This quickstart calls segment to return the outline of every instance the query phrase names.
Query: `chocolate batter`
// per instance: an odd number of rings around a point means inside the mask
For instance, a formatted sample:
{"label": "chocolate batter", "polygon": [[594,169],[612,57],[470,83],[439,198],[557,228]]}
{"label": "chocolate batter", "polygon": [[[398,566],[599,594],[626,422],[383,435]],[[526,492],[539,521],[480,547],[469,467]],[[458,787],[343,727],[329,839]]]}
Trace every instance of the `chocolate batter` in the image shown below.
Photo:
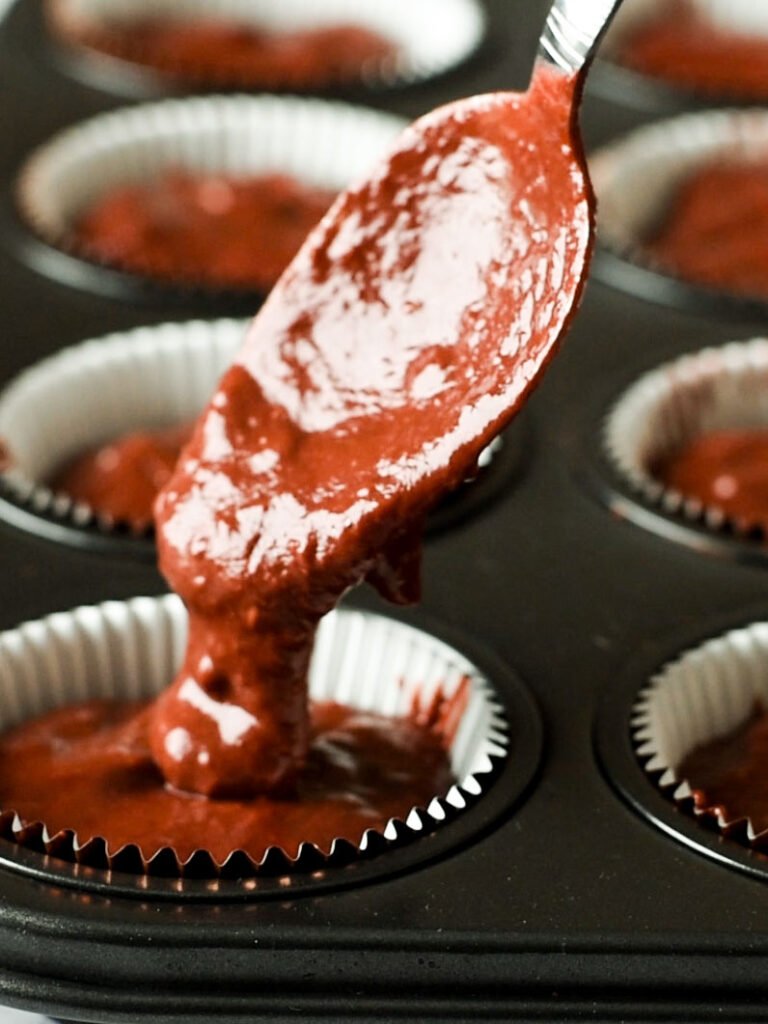
{"label": "chocolate batter", "polygon": [[662,11],[632,33],[622,46],[616,58],[619,62],[642,73],[662,80],[674,86],[697,92],[743,99],[762,100],[768,97],[768,38],[724,29],[710,21],[685,0],[668,0]]}
{"label": "chocolate batter", "polygon": [[333,201],[334,193],[302,184],[291,177],[275,174],[253,177],[195,174],[174,168],[142,182],[115,187],[86,209],[73,228],[71,245],[88,257],[157,279],[233,288],[270,288],[297,252],[305,238]]}
{"label": "chocolate batter", "polygon": [[153,504],[158,492],[170,477],[182,447],[188,441],[192,431],[191,424],[154,431],[140,431],[121,436],[112,442],[77,456],[53,475],[49,485],[53,491],[66,494],[75,501],[85,503],[99,515],[116,523],[126,523],[138,531],[151,526]]}
{"label": "chocolate batter", "polygon": [[706,165],[691,174],[677,190],[659,227],[644,243],[645,250],[657,261],[675,274],[693,282],[745,295],[768,296],[768,160],[733,161],[726,159]]}
{"label": "chocolate batter", "polygon": [[680,450],[653,467],[652,473],[668,487],[675,488],[687,497],[696,498],[706,505],[721,509],[731,520],[747,530],[757,527],[768,530],[768,429],[726,430],[707,433],[695,438]]}
{"label": "chocolate batter", "polygon": [[688,780],[697,806],[701,808],[721,809],[725,820],[732,821],[742,818],[749,818],[756,833],[768,829],[768,715],[759,706],[745,724],[727,735],[700,746],[688,755],[678,769],[679,776]]}
{"label": "chocolate batter", "polygon": [[[108,26],[77,26],[73,33],[63,24],[59,27],[68,40],[105,54],[131,62],[179,81],[224,87],[233,86],[269,89],[314,89],[358,83],[370,69],[396,61],[397,48],[391,41],[368,29],[352,24],[332,25],[303,30],[276,32],[213,18],[196,20],[147,18]],[[54,29],[60,24],[53,9]]]}

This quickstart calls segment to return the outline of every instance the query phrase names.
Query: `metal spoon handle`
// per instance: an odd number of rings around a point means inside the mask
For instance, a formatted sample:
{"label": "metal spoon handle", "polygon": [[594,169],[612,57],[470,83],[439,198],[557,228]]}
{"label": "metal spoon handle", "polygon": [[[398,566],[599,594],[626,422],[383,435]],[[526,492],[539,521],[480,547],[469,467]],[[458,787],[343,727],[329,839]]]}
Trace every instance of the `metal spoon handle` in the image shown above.
{"label": "metal spoon handle", "polygon": [[538,58],[569,74],[584,68],[621,0],[554,0],[539,42]]}

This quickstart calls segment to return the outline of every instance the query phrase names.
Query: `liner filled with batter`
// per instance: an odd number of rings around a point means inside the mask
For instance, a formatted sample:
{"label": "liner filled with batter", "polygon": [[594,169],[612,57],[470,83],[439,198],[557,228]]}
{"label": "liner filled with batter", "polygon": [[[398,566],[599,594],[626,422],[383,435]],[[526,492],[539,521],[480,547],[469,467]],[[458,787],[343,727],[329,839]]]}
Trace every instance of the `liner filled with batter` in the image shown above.
{"label": "liner filled with batter", "polygon": [[478,47],[485,30],[484,12],[476,0],[421,0],[416,6],[404,0],[382,4],[374,0],[283,0],[278,4],[257,0],[244,4],[238,0],[130,0],[48,0],[46,11],[52,34],[83,57],[100,58],[107,71],[119,73],[123,64],[136,74],[144,73],[170,89],[231,88],[317,92],[331,89],[392,86],[430,78],[465,60]]}
{"label": "liner filled with batter", "polygon": [[764,542],[768,529],[768,343],[764,338],[745,342],[736,342],[686,355],[645,374],[622,395],[606,418],[603,430],[605,452],[617,472],[640,497],[663,511],[716,532]]}
{"label": "liner filled with batter", "polygon": [[768,790],[766,786],[768,751],[768,623],[758,622],[716,637],[689,651],[662,667],[638,697],[633,713],[632,732],[637,757],[657,785],[686,811],[744,846],[768,850]]}
{"label": "liner filled with batter", "polygon": [[[321,627],[308,680],[315,732],[298,791],[250,799],[202,797],[168,788],[149,757],[144,707],[174,676],[186,639],[187,617],[177,597],[135,599],[61,613],[0,635],[0,731],[0,818],[5,836],[60,857],[98,867],[211,875],[299,870],[379,852],[433,830],[474,802],[491,781],[507,747],[505,722],[488,680],[463,656],[434,637],[379,615],[341,610],[327,617]],[[227,721],[225,704],[219,726],[233,734],[241,723],[235,708]]]}
{"label": "liner filled with batter", "polygon": [[370,169],[399,133],[404,123],[394,116],[338,102],[286,97],[229,96],[164,101],[103,114],[61,132],[37,150],[25,164],[16,183],[16,199],[23,221],[46,243],[98,266],[123,272],[148,286],[190,292],[266,294],[338,192]]}
{"label": "liner filled with batter", "polygon": [[602,245],[632,263],[724,297],[765,300],[768,295],[768,251],[765,228],[768,212],[768,118],[762,110],[715,111],[686,115],[640,128],[593,154],[589,164],[599,202],[599,237]]}

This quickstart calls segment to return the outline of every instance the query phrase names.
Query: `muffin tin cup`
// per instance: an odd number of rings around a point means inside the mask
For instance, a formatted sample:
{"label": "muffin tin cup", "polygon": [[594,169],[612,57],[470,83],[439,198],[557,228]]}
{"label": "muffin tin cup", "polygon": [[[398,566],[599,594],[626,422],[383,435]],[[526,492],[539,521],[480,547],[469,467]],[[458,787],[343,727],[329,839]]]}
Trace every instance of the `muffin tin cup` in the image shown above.
{"label": "muffin tin cup", "polygon": [[768,339],[758,338],[748,342],[736,342],[686,355],[643,375],[617,401],[603,424],[603,449],[615,472],[644,503],[685,523],[705,527],[715,534],[765,543],[766,529],[759,524],[741,522],[727,515],[723,509],[664,485],[653,473],[654,464],[680,450],[697,437],[718,430],[768,428]]}
{"label": "muffin tin cup", "polygon": [[[195,420],[210,399],[222,374],[234,359],[245,338],[249,319],[223,319],[165,324],[92,339],[66,349],[22,372],[0,394],[0,447],[6,463],[0,463],[0,516],[19,527],[55,540],[114,553],[120,545],[128,555],[149,561],[155,558],[153,524],[142,527],[118,521],[50,486],[51,476],[74,457],[133,432],[174,427]],[[481,452],[477,474],[438,505],[427,522],[430,533],[449,528],[493,499],[525,460],[527,445],[525,425],[520,421]]]}
{"label": "muffin tin cup", "polygon": [[[136,299],[136,282],[142,284],[149,297],[158,298],[157,294],[252,297],[254,309],[268,288],[210,285],[189,275],[173,279],[128,271],[117,262],[108,263],[77,245],[72,233],[78,216],[113,188],[148,181],[170,168],[201,174],[243,176],[277,173],[290,175],[311,186],[338,192],[366,174],[403,129],[404,121],[394,116],[338,102],[290,97],[248,96],[213,96],[145,104],[104,114],[64,130],[35,152],[20,171],[15,190],[17,208],[26,227],[47,246],[92,269],[93,288],[114,290],[115,274],[126,278],[126,298]],[[22,256],[56,274],[56,261],[41,259],[20,246]],[[77,279],[71,268],[63,265],[58,274],[68,280]]]}
{"label": "muffin tin cup", "polygon": [[[468,59],[480,45],[486,31],[485,14],[477,0],[422,0],[415,5],[407,0],[390,0],[386,5],[373,0],[283,0],[278,4],[263,0],[131,0],[50,0],[46,13],[52,30],[62,41],[81,50],[82,58],[100,64],[105,79],[116,74],[144,75],[171,89],[190,87],[285,89],[313,92],[360,86],[371,90],[409,85],[439,76]],[[278,32],[290,32],[342,24],[353,24],[372,31],[393,44],[393,51],[377,59],[369,59],[355,76],[321,83],[315,88],[311,82],[267,82],[251,76],[237,76],[225,68],[214,80],[209,76],[162,73],[131,58],[107,55],[87,47],[94,30],[109,32],[113,27],[116,53],[125,52],[118,35],[123,24],[146,17],[157,19],[166,16],[175,20],[214,18]]]}
{"label": "muffin tin cup", "polygon": [[[669,0],[626,0],[617,13],[603,44],[596,65],[595,88],[603,97],[628,107],[670,113],[707,106],[734,105],[752,106],[760,101],[753,97],[740,97],[736,89],[725,95],[714,89],[701,89],[674,83],[663,78],[649,75],[619,61],[620,48],[634,33],[669,8]],[[763,5],[746,0],[690,0],[698,14],[725,33],[743,34],[752,37],[763,35],[768,39],[768,13]]]}
{"label": "muffin tin cup", "polygon": [[[5,837],[42,852],[92,868],[197,877],[241,877],[309,871],[344,865],[406,844],[450,821],[479,799],[506,755],[508,730],[488,680],[465,657],[432,636],[391,619],[360,611],[336,610],[321,622],[309,676],[310,699],[337,702],[384,715],[408,715],[414,707],[427,708],[438,694],[457,699],[459,723],[449,740],[448,752],[456,783],[445,793],[437,793],[427,807],[404,806],[401,818],[390,820],[382,832],[368,828],[356,843],[336,838],[327,850],[316,846],[310,834],[295,852],[273,847],[260,851],[233,850],[222,864],[206,851],[202,836],[200,848],[183,864],[170,847],[144,851],[133,845],[112,851],[102,837],[81,837],[70,831],[49,834],[44,823],[24,821],[13,807],[0,808],[0,830]],[[181,600],[171,595],[159,598],[138,598],[56,614],[0,635],[0,729],[5,730],[54,708],[95,699],[131,700],[154,697],[169,683],[182,659],[188,619]]]}
{"label": "muffin tin cup", "polygon": [[85,504],[52,490],[47,482],[53,473],[75,456],[130,432],[184,424],[198,416],[214,391],[217,380],[232,361],[244,338],[248,320],[195,321],[139,329],[85,342],[54,355],[19,375],[0,395],[0,438],[10,461],[0,474],[0,499],[33,517],[32,525],[65,527],[107,537],[115,535],[136,540],[145,539],[151,556],[151,527],[142,530],[114,521]]}
{"label": "muffin tin cup", "polygon": [[759,622],[727,632],[687,651],[661,669],[637,698],[632,713],[632,735],[636,756],[660,789],[697,818],[744,845],[763,850],[768,849],[768,830],[756,831],[748,817],[729,817],[725,807],[705,802],[702,792],[696,792],[680,767],[686,756],[698,747],[725,736],[747,723],[757,706],[768,707],[768,622]]}
{"label": "muffin tin cup", "polygon": [[588,163],[598,201],[598,240],[608,259],[596,260],[596,273],[603,279],[653,299],[696,309],[710,308],[722,315],[764,313],[768,307],[768,297],[731,291],[688,280],[653,257],[643,242],[659,221],[677,189],[694,171],[713,162],[768,161],[768,112],[756,109],[707,111],[685,115],[640,128],[592,154]]}
{"label": "muffin tin cup", "polygon": [[[751,0],[689,0],[696,13],[724,32],[741,33],[748,35],[768,35],[768,10],[762,5]],[[636,31],[669,8],[669,0],[626,0],[617,13],[606,38],[603,55],[612,60],[620,45]]]}

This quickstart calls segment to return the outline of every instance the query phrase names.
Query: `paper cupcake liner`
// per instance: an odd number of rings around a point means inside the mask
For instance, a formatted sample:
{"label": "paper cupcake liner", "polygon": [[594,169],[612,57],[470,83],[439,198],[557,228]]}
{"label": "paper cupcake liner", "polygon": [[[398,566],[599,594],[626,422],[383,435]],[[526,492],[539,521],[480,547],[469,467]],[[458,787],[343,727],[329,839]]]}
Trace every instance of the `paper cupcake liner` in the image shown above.
{"label": "paper cupcake liner", "polygon": [[[152,524],[142,527],[120,522],[48,485],[53,474],[73,458],[128,433],[182,425],[195,419],[208,402],[222,374],[232,362],[243,341],[249,320],[222,320],[164,324],[89,340],[64,350],[22,372],[0,394],[0,446],[10,460],[0,467],[0,497],[44,520],[79,530],[109,536],[118,535],[151,541],[155,533]],[[498,437],[479,455],[477,476],[454,493],[453,500],[460,501],[465,488],[472,488],[500,454],[504,441]]]}
{"label": "paper cupcake liner", "polygon": [[728,818],[726,810],[720,805],[707,805],[696,799],[689,780],[683,776],[680,767],[685,757],[697,747],[727,735],[745,724],[759,704],[768,709],[768,623],[760,622],[726,633],[682,654],[679,658],[663,667],[640,693],[633,709],[631,727],[636,755],[657,786],[685,809],[723,833],[755,847],[768,848],[768,830],[757,832],[748,817]]}
{"label": "paper cupcake liner", "polygon": [[[363,65],[355,79],[321,84],[319,88],[361,85],[374,88],[411,84],[437,76],[466,60],[480,45],[486,30],[485,12],[477,0],[419,0],[418,4],[401,0],[293,0],[180,0],[49,0],[47,11],[54,33],[71,44],[81,43],[95,29],[114,28],[117,33],[123,23],[149,16],[154,19],[170,16],[176,20],[201,18],[230,20],[271,30],[288,32],[340,24],[354,24],[376,33],[394,44],[394,52]],[[194,86],[206,84],[219,88],[272,88],[271,82],[233,77],[230,71],[222,68],[222,75],[214,81],[200,77],[186,83]],[[166,79],[170,87],[184,83],[132,62],[129,69]],[[110,58],[93,51],[100,59],[118,67],[125,62],[117,58]],[[315,91],[310,81],[301,91]]]}
{"label": "paper cupcake liner", "polygon": [[[687,0],[697,14],[725,32],[742,33],[748,35],[768,35],[768,8],[754,0]],[[613,60],[620,46],[636,31],[653,19],[669,9],[669,0],[624,0],[616,14],[601,46],[601,57]]]}
{"label": "paper cupcake liner", "polygon": [[[174,100],[145,104],[100,115],[61,132],[33,154],[21,171],[15,188],[18,208],[27,226],[47,244],[95,264],[120,270],[119,261],[107,262],[75,245],[72,229],[81,213],[115,187],[146,181],[171,168],[196,173],[238,176],[285,173],[308,185],[338,192],[365,175],[401,131],[405,122],[394,116],[343,103],[285,97],[230,96]],[[261,287],[245,288],[216,286],[190,276],[173,279],[125,271],[149,286],[210,291],[265,292]]]}
{"label": "paper cupcake liner", "polygon": [[[705,93],[714,96],[715,91],[679,86],[662,78],[648,75],[620,60],[621,49],[633,34],[669,10],[671,0],[623,0],[600,47],[600,59],[615,64],[641,79],[651,80],[670,90],[683,93]],[[691,8],[704,20],[725,33],[739,34],[752,37],[759,36],[768,36],[768,8],[754,0],[686,0]],[[732,99],[737,98],[737,90],[730,94]]]}
{"label": "paper cupcake liner", "polygon": [[643,243],[663,216],[678,187],[696,170],[719,159],[726,163],[768,159],[768,111],[754,109],[713,111],[684,115],[643,127],[592,154],[589,161],[590,173],[598,200],[598,239],[602,246],[625,260],[695,288],[746,299],[747,293],[718,288],[687,279],[656,259]]}
{"label": "paper cupcake liner", "polygon": [[735,342],[687,355],[645,374],[622,395],[609,413],[603,425],[603,447],[614,469],[636,494],[665,513],[716,531],[765,541],[765,530],[757,525],[741,523],[731,518],[720,508],[702,502],[665,485],[653,475],[652,468],[660,460],[676,452],[702,434],[725,429],[768,428],[768,340],[760,338],[747,342]]}
{"label": "paper cupcake liner", "polygon": [[[468,686],[466,705],[448,753],[456,783],[445,793],[437,793],[426,808],[403,807],[402,817],[390,820],[382,832],[368,828],[356,844],[337,838],[325,853],[308,836],[295,855],[272,846],[259,857],[236,849],[220,864],[202,845],[184,864],[168,846],[151,852],[131,846],[111,851],[102,837],[79,837],[70,831],[49,834],[43,822],[24,822],[14,808],[0,808],[0,835],[57,857],[94,867],[157,873],[208,875],[279,873],[340,864],[392,849],[430,832],[454,818],[481,797],[508,749],[507,727],[489,682],[466,658],[440,640],[394,620],[366,612],[337,610],[322,620],[310,670],[309,691],[314,700],[333,701],[385,715],[408,715],[416,696],[423,707],[439,692],[450,698],[459,687]],[[32,717],[66,705],[93,699],[137,699],[153,697],[169,683],[183,658],[188,617],[180,600],[171,595],[160,598],[139,598],[59,613],[0,634],[0,730],[7,730]]]}
{"label": "paper cupcake liner", "polygon": [[56,354],[22,373],[0,395],[0,440],[10,456],[10,463],[0,474],[0,494],[39,515],[80,528],[92,527],[106,534],[118,529],[131,533],[129,525],[118,524],[90,507],[50,488],[46,482],[56,470],[81,453],[132,431],[179,425],[194,419],[206,405],[218,380],[241,346],[248,320],[221,320],[209,322],[199,321],[140,329],[90,340]]}

